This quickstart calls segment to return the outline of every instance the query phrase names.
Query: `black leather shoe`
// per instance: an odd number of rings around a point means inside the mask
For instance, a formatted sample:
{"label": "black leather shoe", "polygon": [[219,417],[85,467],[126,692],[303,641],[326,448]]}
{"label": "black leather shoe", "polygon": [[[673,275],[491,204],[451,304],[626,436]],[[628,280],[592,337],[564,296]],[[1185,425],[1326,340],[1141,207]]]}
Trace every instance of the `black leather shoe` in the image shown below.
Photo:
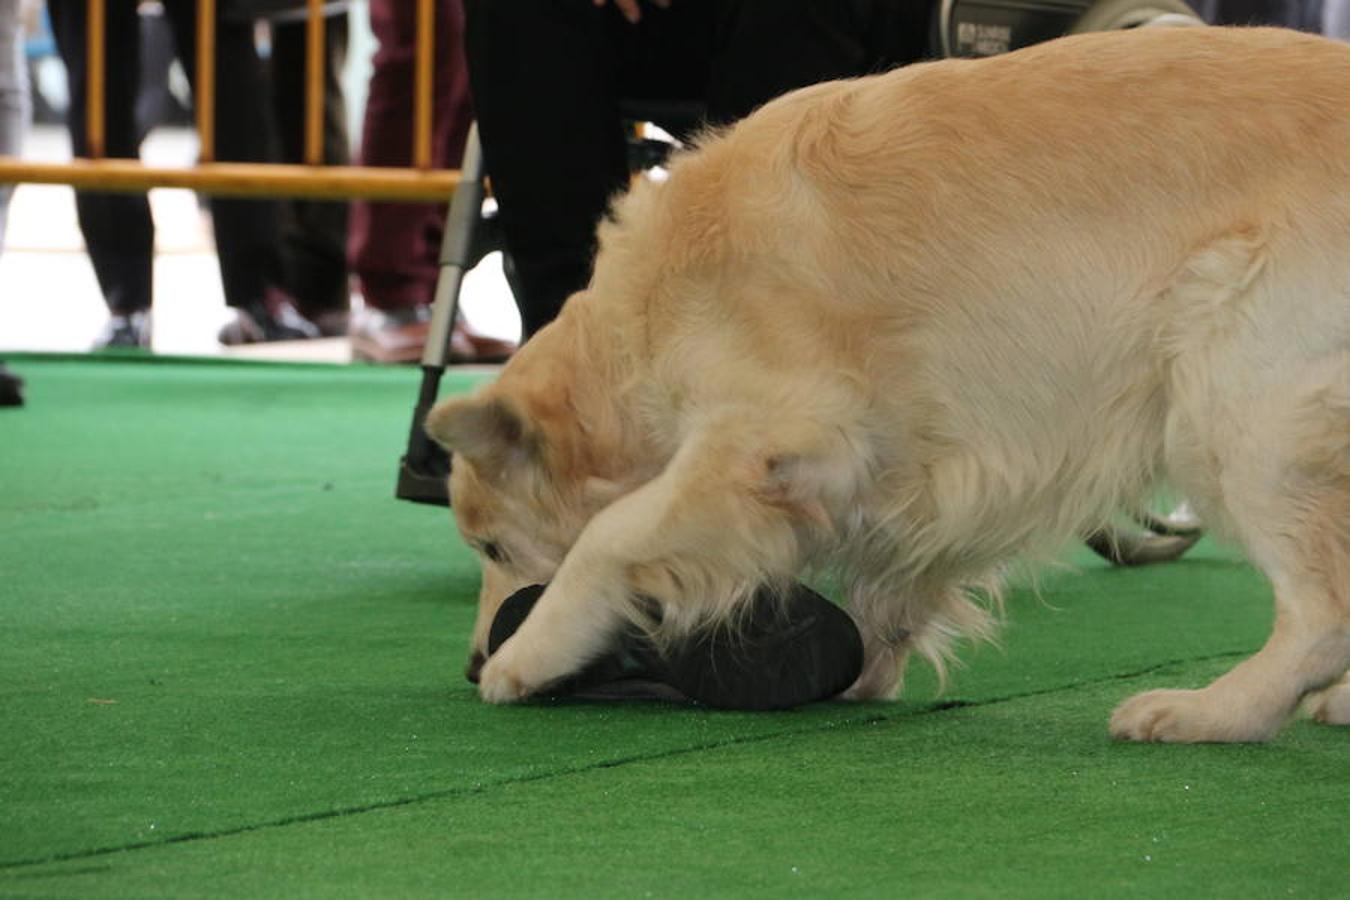
{"label": "black leather shoe", "polygon": [[[610,652],[543,692],[548,696],[613,697],[670,697],[669,691],[650,690],[650,683],[675,689],[678,696],[715,708],[749,710],[785,709],[837,696],[851,686],[863,669],[863,648],[860,634],[850,617],[840,608],[805,586],[798,585],[780,602],[765,590],[757,594],[739,628],[711,628],[693,633],[663,654],[641,634],[622,634]],[[534,584],[515,593],[504,602],[493,622],[489,636],[489,657],[523,622],[546,587]]]}

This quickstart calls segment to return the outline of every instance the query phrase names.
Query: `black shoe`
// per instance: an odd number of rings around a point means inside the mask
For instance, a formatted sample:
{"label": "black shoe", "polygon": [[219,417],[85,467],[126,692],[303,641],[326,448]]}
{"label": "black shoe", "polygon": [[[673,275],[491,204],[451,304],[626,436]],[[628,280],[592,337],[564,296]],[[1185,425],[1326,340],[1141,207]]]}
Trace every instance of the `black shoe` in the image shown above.
{"label": "black shoe", "polygon": [[9,407],[20,406],[24,404],[23,392],[24,380],[10,370],[4,364],[0,362],[0,407]]}
{"label": "black shoe", "polygon": [[320,337],[320,329],[305,317],[287,300],[274,300],[268,303],[254,303],[236,309],[236,319],[222,328],[218,337],[221,343],[228,346],[269,342],[306,340]]}
{"label": "black shoe", "polygon": [[[624,691],[623,684],[653,682],[673,688],[682,696],[710,707],[747,710],[784,709],[837,696],[851,686],[863,669],[862,639],[850,617],[832,602],[799,584],[781,602],[763,590],[753,598],[751,608],[739,628],[713,628],[692,634],[663,654],[645,637],[637,634],[622,634],[611,652],[545,691],[551,696],[607,696],[656,696],[641,689]],[[515,632],[544,591],[543,584],[521,589],[505,601],[494,620],[489,634],[489,655]]]}
{"label": "black shoe", "polygon": [[116,349],[148,349],[151,344],[151,318],[149,310],[139,310],[124,314],[112,314],[93,346],[93,350]]}

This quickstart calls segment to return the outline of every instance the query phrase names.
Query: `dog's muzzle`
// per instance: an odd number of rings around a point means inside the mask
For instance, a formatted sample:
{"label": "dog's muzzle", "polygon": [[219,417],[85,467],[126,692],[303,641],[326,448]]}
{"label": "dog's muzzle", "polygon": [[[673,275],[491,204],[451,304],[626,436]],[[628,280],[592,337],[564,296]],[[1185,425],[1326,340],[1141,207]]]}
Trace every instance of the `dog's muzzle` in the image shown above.
{"label": "dog's muzzle", "polygon": [[471,656],[464,673],[467,680],[474,684],[478,684],[481,671],[487,658],[480,651],[474,651]]}

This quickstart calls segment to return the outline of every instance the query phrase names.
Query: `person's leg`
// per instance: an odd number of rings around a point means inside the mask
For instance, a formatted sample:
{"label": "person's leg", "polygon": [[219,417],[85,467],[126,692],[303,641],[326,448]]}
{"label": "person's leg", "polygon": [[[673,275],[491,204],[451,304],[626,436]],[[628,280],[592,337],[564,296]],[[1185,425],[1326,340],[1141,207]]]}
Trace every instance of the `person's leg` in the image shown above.
{"label": "person's leg", "polygon": [[[30,114],[19,0],[0,0],[0,155],[19,156]],[[23,380],[0,362],[0,406],[23,406]],[[0,252],[3,251],[7,209],[12,192],[12,185],[2,185],[0,189]]]}
{"label": "person's leg", "polygon": [[868,58],[866,74],[880,72],[932,58],[933,49],[930,45],[939,8],[937,3],[909,2],[895,2],[891,0],[851,0],[854,10],[854,21],[865,33]]}
{"label": "person's leg", "polygon": [[[216,26],[215,158],[232,162],[266,162],[274,157],[274,138],[267,112],[268,90],[265,73],[253,42],[253,24],[219,21]],[[211,207],[226,302],[237,307],[261,302],[269,287],[280,284],[280,213],[278,200],[212,198]],[[166,4],[174,34],[177,52],[195,92],[196,88],[196,4]]]}
{"label": "person's leg", "polygon": [[1303,27],[1304,21],[1301,0],[1218,0],[1213,6],[1211,24],[1220,25],[1249,26],[1268,25],[1295,28]]}
{"label": "person's leg", "polygon": [[[348,224],[348,202],[295,199],[283,204],[283,268],[287,289],[298,301],[301,311],[327,332],[345,333],[349,296],[345,247]],[[272,114],[279,140],[280,162],[297,164],[304,160],[306,26],[302,23],[280,22],[273,24],[270,69],[272,89]],[[347,165],[350,161],[346,111],[340,76],[346,60],[348,40],[348,16],[344,14],[329,17],[325,22],[323,160],[328,165]]]}
{"label": "person's leg", "polygon": [[[76,201],[81,230],[104,297],[115,319],[149,310],[152,296],[153,226],[147,197],[143,194],[131,194],[76,191]],[[84,0],[49,0],[48,5],[54,36],[68,73],[70,104],[67,117],[74,155],[87,156],[89,149],[86,132],[86,5]],[[114,158],[137,158],[141,136],[135,124],[136,78],[108,77],[105,82],[106,156]],[[139,71],[139,21],[133,3],[107,4],[106,64],[108,73]]]}
{"label": "person's leg", "polygon": [[729,122],[744,117],[759,106],[788,91],[827,80],[871,74],[923,59],[933,5],[892,0],[724,0],[719,6],[709,92],[709,117],[715,122]]}
{"label": "person's leg", "polygon": [[137,126],[141,134],[148,134],[153,128],[163,125],[192,126],[191,117],[171,89],[171,75],[176,50],[172,31],[162,7],[143,10],[140,16],[140,80],[136,108]]}
{"label": "person's leg", "polygon": [[[282,289],[281,242],[281,205],[279,200],[214,197],[210,202],[217,252],[226,304],[238,310],[237,318],[220,333],[220,340],[228,344],[318,337],[318,329],[296,310],[289,295]],[[267,162],[276,158],[276,142],[270,117],[267,75],[255,46],[253,23],[223,20],[218,13],[216,26],[215,159],[234,162]],[[196,91],[196,5],[192,3],[166,3],[180,61]]]}
{"label": "person's leg", "polygon": [[[21,153],[24,136],[30,116],[30,105],[20,9],[20,0],[0,0],[0,155],[16,157]],[[0,185],[0,251],[3,251],[8,208],[14,185]]]}
{"label": "person's leg", "polygon": [[1300,4],[1299,30],[1315,34],[1323,34],[1324,20],[1324,0],[1303,0]]}
{"label": "person's leg", "polygon": [[527,338],[554,318],[567,297],[589,281],[595,227],[613,196],[627,185],[626,142],[618,107],[621,96],[700,98],[706,83],[706,43],[711,5],[707,0],[676,0],[668,11],[647,6],[638,26],[627,25],[612,4],[598,9],[590,0],[467,0],[466,46],[469,72],[488,172],[499,204],[506,246],[515,261],[524,334]]}
{"label": "person's leg", "polygon": [[1327,0],[1324,6],[1322,28],[1326,36],[1342,40],[1350,40],[1350,0]]}
{"label": "person's leg", "polygon": [[[438,259],[446,212],[445,205],[356,201],[352,209],[349,256],[368,310],[351,327],[352,350],[355,357],[380,362],[414,361],[421,357],[429,331],[429,313],[439,272]],[[412,107],[417,12],[412,5],[385,0],[372,0],[369,20],[380,47],[375,54],[363,130],[362,164],[406,166],[412,163]],[[432,166],[451,169],[461,164],[472,112],[463,53],[464,14],[461,0],[437,0],[436,9],[435,81],[433,87]],[[475,333],[460,319],[452,332],[450,358],[458,362],[502,361],[514,351],[516,344]]]}
{"label": "person's leg", "polygon": [[[436,277],[439,240],[445,214],[444,205],[379,201],[355,201],[352,208],[348,249],[350,262],[367,305],[386,312],[425,306],[431,302]],[[360,163],[369,166],[409,166],[412,162],[412,107],[416,18],[414,5],[390,0],[370,0],[370,25],[377,42],[362,131]],[[437,28],[432,163],[437,168],[452,168],[460,165],[465,134],[471,115],[461,44],[463,14],[459,3],[442,0],[436,4]]]}

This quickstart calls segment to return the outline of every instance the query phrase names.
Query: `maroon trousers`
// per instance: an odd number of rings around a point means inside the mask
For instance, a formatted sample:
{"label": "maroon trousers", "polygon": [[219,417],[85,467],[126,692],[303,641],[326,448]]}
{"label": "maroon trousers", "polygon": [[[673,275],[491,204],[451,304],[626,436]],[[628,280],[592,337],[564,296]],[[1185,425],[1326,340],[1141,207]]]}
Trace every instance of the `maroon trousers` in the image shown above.
{"label": "maroon trousers", "polygon": [[[348,246],[349,263],[368,306],[388,310],[432,303],[438,268],[438,255],[448,199],[443,203],[354,202],[351,209]],[[373,70],[364,119],[360,163],[373,166],[409,166],[412,161],[413,108],[416,29],[416,4],[402,0],[370,0],[370,24],[379,46],[373,57]],[[461,0],[437,0],[435,12],[435,63],[432,163],[436,168],[459,168],[472,115],[463,49],[464,14]]]}

